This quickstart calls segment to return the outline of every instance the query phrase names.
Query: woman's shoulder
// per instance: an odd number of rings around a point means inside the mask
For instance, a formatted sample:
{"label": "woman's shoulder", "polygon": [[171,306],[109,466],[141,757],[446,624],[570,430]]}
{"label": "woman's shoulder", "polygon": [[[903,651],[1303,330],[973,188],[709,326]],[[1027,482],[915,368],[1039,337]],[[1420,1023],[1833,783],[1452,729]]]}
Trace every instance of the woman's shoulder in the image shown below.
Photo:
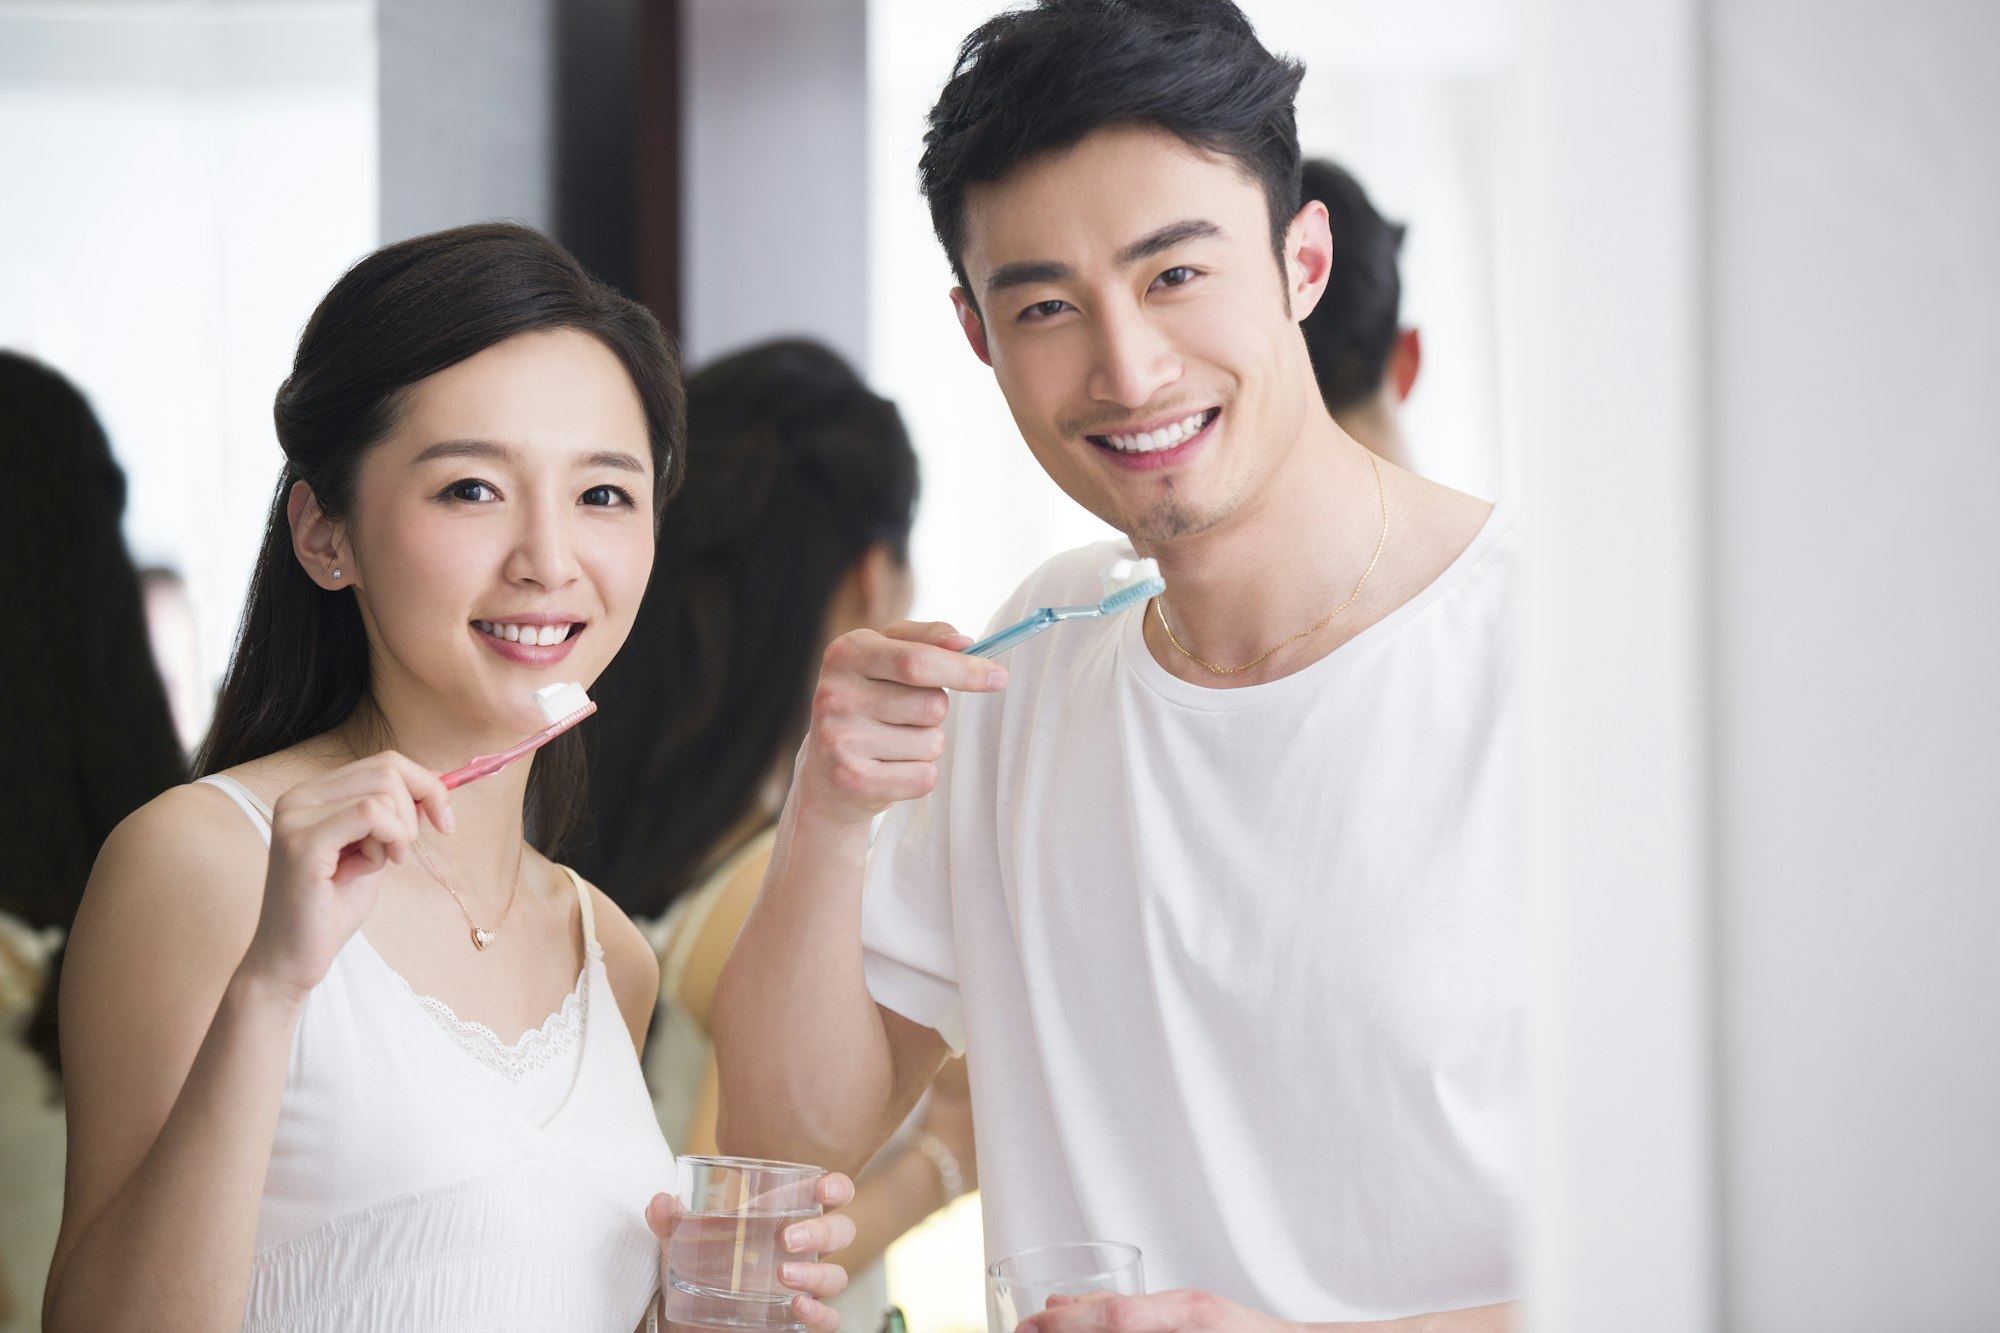
{"label": "woman's shoulder", "polygon": [[87,933],[88,918],[107,908],[142,910],[147,916],[181,920],[211,920],[218,910],[230,917],[239,916],[246,905],[253,909],[261,896],[261,875],[265,854],[262,836],[232,799],[214,784],[197,782],[174,786],[135,810],[115,827],[101,848],[79,914],[78,929]]}
{"label": "woman's shoulder", "polygon": [[590,897],[595,936],[603,956],[615,999],[632,1032],[635,1047],[641,1047],[650,1022],[659,985],[659,963],[651,945],[639,927],[606,894],[574,871],[564,867]]}

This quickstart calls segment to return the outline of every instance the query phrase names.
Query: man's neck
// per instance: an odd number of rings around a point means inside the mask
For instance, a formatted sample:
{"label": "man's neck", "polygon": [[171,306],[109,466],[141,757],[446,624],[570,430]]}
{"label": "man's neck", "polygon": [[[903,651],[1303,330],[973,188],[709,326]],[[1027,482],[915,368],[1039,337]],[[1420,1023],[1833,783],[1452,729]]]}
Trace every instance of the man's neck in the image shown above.
{"label": "man's neck", "polygon": [[[1275,680],[1311,664],[1395,607],[1378,588],[1396,543],[1397,499],[1407,475],[1384,463],[1378,467],[1368,452],[1325,417],[1309,420],[1305,433],[1275,473],[1223,521],[1201,533],[1168,541],[1138,543],[1142,553],[1158,560],[1168,588],[1162,604],[1149,614],[1145,634],[1156,659],[1172,674],[1198,684],[1223,688]],[[1352,602],[1328,623],[1311,629],[1356,591],[1380,543],[1382,560]],[[1242,667],[1293,635],[1309,633],[1244,670],[1218,673],[1200,663],[1226,668]],[[1384,537],[1384,498],[1390,523]]]}

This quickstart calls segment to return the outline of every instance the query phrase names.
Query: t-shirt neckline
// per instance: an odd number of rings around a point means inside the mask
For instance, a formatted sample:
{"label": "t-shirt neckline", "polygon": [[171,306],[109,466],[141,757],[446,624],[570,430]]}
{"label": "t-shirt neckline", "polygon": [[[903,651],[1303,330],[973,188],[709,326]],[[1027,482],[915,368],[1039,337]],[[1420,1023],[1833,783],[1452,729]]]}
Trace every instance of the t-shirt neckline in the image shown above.
{"label": "t-shirt neckline", "polygon": [[1475,537],[1435,579],[1399,607],[1316,662],[1277,680],[1235,688],[1219,688],[1187,682],[1169,672],[1156,660],[1144,640],[1145,619],[1152,611],[1150,600],[1137,614],[1127,616],[1119,637],[1119,654],[1126,669],[1151,691],[1176,704],[1207,711],[1222,712],[1281,703],[1302,692],[1317,691],[1393,637],[1398,630],[1456,587],[1483,558],[1511,523],[1512,510],[1505,502],[1495,502]]}

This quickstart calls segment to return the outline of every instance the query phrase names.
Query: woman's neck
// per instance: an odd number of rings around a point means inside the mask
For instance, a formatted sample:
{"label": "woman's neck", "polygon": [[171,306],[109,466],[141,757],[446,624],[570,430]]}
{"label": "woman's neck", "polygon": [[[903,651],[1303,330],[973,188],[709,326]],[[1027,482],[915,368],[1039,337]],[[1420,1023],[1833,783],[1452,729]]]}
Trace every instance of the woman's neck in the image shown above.
{"label": "woman's neck", "polygon": [[[449,836],[422,820],[418,836],[426,846],[449,857],[469,876],[485,882],[511,881],[524,833],[525,796],[535,757],[531,755],[492,775],[459,787],[450,794],[455,829]],[[339,762],[392,749],[437,774],[459,767],[479,753],[494,751],[521,738],[498,741],[490,734],[477,735],[429,720],[393,717],[370,701],[365,701],[330,736],[346,753]]]}

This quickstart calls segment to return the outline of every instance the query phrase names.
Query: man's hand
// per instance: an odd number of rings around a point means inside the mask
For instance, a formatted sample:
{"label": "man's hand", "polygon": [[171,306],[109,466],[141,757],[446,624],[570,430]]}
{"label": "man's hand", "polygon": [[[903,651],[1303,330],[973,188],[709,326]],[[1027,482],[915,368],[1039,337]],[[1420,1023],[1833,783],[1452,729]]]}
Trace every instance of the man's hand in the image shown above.
{"label": "man's hand", "polygon": [[926,796],[937,783],[936,761],[943,753],[948,690],[985,693],[1005,687],[1006,671],[987,659],[967,657],[960,650],[973,641],[946,624],[902,622],[881,633],[860,629],[836,639],[825,652],[820,680],[812,702],[812,721],[794,779],[801,808],[842,824],[863,825],[894,802]]}
{"label": "man's hand", "polygon": [[1026,1333],[1276,1333],[1280,1330],[1316,1330],[1320,1333],[1514,1333],[1518,1304],[1511,1303],[1384,1321],[1297,1324],[1287,1322],[1202,1291],[1180,1290],[1153,1295],[1068,1298],[1053,1297],[1049,1308],[1023,1321],[1018,1328]]}

